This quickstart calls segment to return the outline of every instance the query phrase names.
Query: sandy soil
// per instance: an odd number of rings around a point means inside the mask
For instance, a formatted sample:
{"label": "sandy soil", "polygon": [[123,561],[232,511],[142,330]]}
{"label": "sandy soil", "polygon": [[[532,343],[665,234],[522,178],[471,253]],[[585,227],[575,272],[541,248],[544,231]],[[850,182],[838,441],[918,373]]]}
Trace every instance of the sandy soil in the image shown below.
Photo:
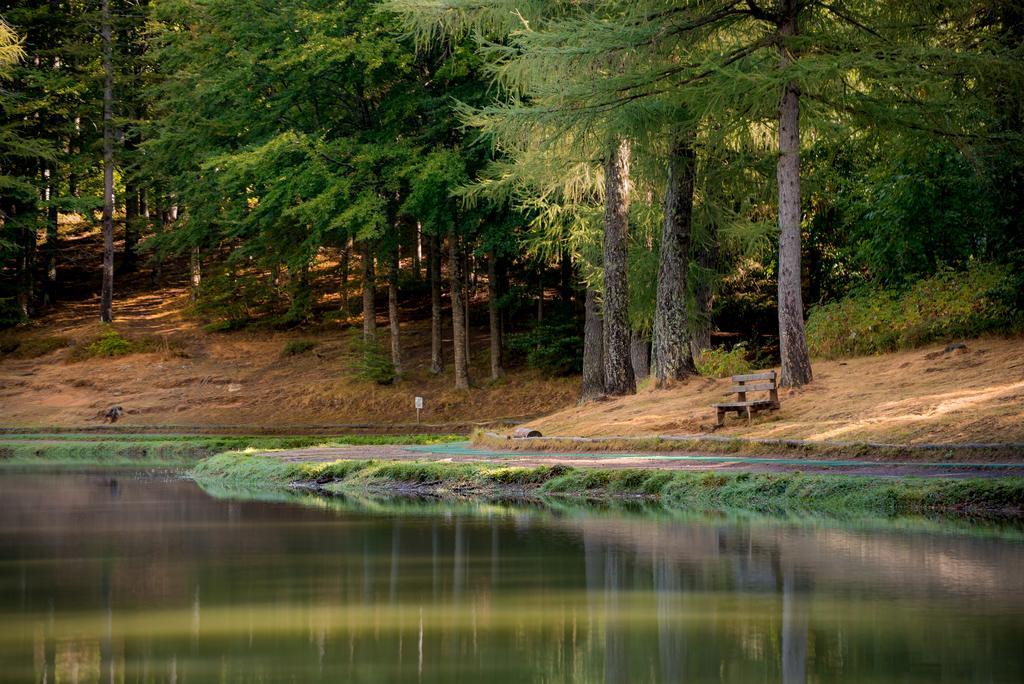
{"label": "sandy soil", "polygon": [[[469,392],[453,391],[450,367],[441,378],[429,374],[429,321],[414,321],[402,327],[406,369],[405,380],[388,387],[354,378],[347,332],[341,323],[317,331],[207,333],[186,313],[187,291],[181,286],[157,293],[145,292],[115,301],[115,328],[127,338],[154,341],[158,352],[73,361],[74,346],[87,344],[99,336],[98,302],[93,298],[64,305],[17,336],[23,339],[61,337],[71,345],[35,359],[0,358],[0,426],[37,427],[43,426],[84,427],[101,425],[100,413],[112,405],[122,405],[126,413],[118,426],[247,426],[255,428],[279,428],[327,425],[415,423],[414,395],[426,398],[422,422],[437,425],[477,423],[535,417],[573,403],[577,389],[574,379],[549,379],[531,371],[514,371],[494,384],[487,380],[488,342],[485,328],[473,330],[473,378],[478,386]],[[310,338],[318,343],[312,351],[297,356],[281,355],[287,341]],[[386,339],[386,321],[381,314],[378,323]],[[487,318],[475,315],[482,326]]]}
{"label": "sandy soil", "polygon": [[[751,425],[729,413],[725,427],[714,434],[761,438],[777,438],[840,441],[874,441],[896,443],[1024,442],[1024,338],[985,338],[967,341],[965,349],[944,353],[945,344],[880,356],[814,362],[814,382],[804,388],[780,391],[781,410],[756,417]],[[712,403],[724,401],[730,381],[697,378],[666,391],[642,390],[638,395],[569,408],[529,423],[547,436],[643,436],[695,434],[712,431],[716,417]]]}

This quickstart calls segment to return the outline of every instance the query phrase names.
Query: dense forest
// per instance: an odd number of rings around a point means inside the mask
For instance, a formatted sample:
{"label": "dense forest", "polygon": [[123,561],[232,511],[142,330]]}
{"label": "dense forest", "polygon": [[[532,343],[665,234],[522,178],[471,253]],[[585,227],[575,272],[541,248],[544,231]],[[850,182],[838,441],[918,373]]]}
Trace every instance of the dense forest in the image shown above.
{"label": "dense forest", "polygon": [[[643,377],[664,388],[696,373],[778,362],[784,387],[812,382],[811,357],[882,352],[938,339],[1020,328],[1024,294],[1024,5],[1016,0],[757,0],[252,0],[34,0],[0,3],[0,326],[24,326],[69,298],[97,296],[96,317],[116,325],[121,281],[189,284],[193,310],[211,332],[321,324],[355,327],[367,376],[384,383],[402,377],[402,312],[431,318],[431,371],[451,373],[456,388],[470,388],[468,320],[487,311],[491,378],[518,362],[561,374],[582,373],[581,399],[633,393]],[[377,330],[377,305],[387,309],[388,333]]]}

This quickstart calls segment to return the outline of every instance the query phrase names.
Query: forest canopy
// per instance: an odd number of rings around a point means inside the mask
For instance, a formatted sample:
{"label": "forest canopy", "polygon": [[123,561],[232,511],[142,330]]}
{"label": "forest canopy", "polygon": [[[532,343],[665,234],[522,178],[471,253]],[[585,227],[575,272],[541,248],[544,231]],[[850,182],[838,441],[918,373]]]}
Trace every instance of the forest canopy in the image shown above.
{"label": "forest canopy", "polygon": [[[671,386],[731,353],[752,364],[780,364],[783,386],[812,382],[811,355],[881,352],[946,337],[1020,328],[1024,298],[1024,5],[1014,0],[893,1],[821,0],[519,0],[39,0],[0,3],[0,326],[25,325],[83,289],[98,296],[96,316],[109,323],[118,317],[119,281],[143,277],[154,290],[181,281],[191,289],[192,312],[213,330],[321,325],[358,328],[366,377],[388,383],[403,377],[402,316],[431,318],[431,372],[450,371],[456,388],[471,388],[469,327],[475,306],[486,309],[491,379],[520,362],[557,374],[582,373],[581,399],[632,393],[649,373],[657,387]],[[377,303],[387,303],[388,334],[377,331]]]}

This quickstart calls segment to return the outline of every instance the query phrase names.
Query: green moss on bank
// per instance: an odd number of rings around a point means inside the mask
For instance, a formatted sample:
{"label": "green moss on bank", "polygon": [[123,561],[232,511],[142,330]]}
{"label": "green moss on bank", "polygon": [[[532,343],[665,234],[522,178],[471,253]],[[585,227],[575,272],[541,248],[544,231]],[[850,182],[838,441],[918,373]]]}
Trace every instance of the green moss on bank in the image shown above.
{"label": "green moss on bank", "polygon": [[639,498],[657,500],[667,507],[698,509],[721,508],[766,512],[802,510],[835,513],[901,514],[934,511],[992,514],[1020,517],[1024,511],[1024,478],[955,479],[858,477],[842,475],[807,475],[799,473],[751,473],[644,470],[579,469],[560,466],[512,467],[490,464],[411,461],[338,461],[330,463],[290,462],[267,456],[230,452],[205,459],[193,469],[192,476],[201,481],[215,480],[252,486],[278,487],[298,484],[333,491],[379,490],[408,491],[444,495],[504,496],[511,495],[571,497],[585,499]]}
{"label": "green moss on bank", "polygon": [[116,437],[89,435],[33,435],[0,435],[0,467],[65,466],[90,467],[158,467],[185,468],[193,466],[200,460],[222,452],[250,449],[268,450],[301,448],[315,446],[408,444],[431,444],[465,439],[454,435],[401,435],[397,436],[361,435],[338,437],[308,436],[286,437],[208,436],[182,435],[120,435]]}

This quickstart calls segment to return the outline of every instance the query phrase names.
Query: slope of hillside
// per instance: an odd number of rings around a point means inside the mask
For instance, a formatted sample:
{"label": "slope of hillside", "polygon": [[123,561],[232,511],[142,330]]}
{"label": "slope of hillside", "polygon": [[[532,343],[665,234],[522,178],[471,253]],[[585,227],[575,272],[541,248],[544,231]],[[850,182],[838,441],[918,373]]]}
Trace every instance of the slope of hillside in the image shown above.
{"label": "slope of hillside", "polygon": [[[973,442],[1024,442],[1024,338],[989,338],[968,340],[965,348],[945,354],[943,345],[878,356],[814,362],[814,382],[804,388],[780,391],[782,410],[757,416],[750,426],[730,413],[725,426],[715,434],[765,438],[906,443]],[[696,378],[668,391],[641,391],[638,395],[569,408],[529,423],[550,436],[644,436],[694,434],[711,431],[716,417],[711,404],[722,401],[730,381]]]}
{"label": "slope of hillside", "polygon": [[[429,320],[412,320],[402,328],[406,374],[402,381],[385,387],[355,377],[348,331],[340,324],[296,332],[207,333],[186,314],[187,292],[183,287],[127,295],[116,302],[114,328],[128,339],[144,341],[151,351],[115,357],[78,359],[78,350],[101,335],[96,298],[64,304],[26,330],[5,333],[8,347],[21,342],[21,348],[0,357],[0,426],[37,427],[45,426],[84,427],[101,425],[100,413],[112,405],[122,405],[127,415],[117,425],[202,427],[233,426],[276,428],[363,423],[415,423],[414,396],[425,397],[424,424],[467,423],[534,417],[573,403],[577,390],[575,378],[548,379],[530,370],[514,370],[497,382],[487,381],[488,343],[485,327],[472,330],[474,390],[459,393],[452,388],[451,369],[438,378],[429,373]],[[302,354],[286,355],[285,344],[294,340],[311,340],[317,345]],[[26,350],[51,345],[56,349],[35,358],[23,358]],[[475,314],[476,322],[486,323],[484,314]],[[378,321],[386,337],[386,320]],[[450,354],[450,337],[445,343]]]}

